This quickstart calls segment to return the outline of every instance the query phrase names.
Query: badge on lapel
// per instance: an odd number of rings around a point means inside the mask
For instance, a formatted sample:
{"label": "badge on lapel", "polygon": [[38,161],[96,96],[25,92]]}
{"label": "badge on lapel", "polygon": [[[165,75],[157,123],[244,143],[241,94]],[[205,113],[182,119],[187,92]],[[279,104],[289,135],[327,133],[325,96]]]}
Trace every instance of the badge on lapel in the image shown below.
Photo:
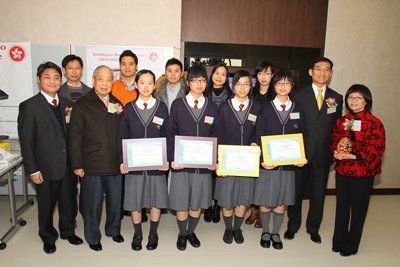
{"label": "badge on lapel", "polygon": [[72,111],[72,107],[66,107],[65,110],[65,118],[66,124],[69,124]]}
{"label": "badge on lapel", "polygon": [[335,113],[336,111],[336,109],[338,105],[335,98],[328,98],[327,100],[326,98],[326,103],[328,107],[327,110],[327,114]]}
{"label": "badge on lapel", "polygon": [[210,125],[212,125],[214,121],[214,117],[210,116],[205,116],[204,123],[206,123]]}

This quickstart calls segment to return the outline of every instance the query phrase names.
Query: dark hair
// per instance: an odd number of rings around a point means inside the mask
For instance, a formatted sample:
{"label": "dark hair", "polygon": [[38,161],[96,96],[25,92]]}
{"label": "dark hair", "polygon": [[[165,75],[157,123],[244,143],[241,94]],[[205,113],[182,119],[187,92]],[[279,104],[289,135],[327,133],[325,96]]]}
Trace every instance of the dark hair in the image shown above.
{"label": "dark hair", "polygon": [[37,77],[40,78],[43,72],[47,69],[53,69],[57,71],[59,74],[61,79],[62,75],[62,72],[60,67],[54,63],[49,61],[44,63],[43,63],[38,66],[37,71]]}
{"label": "dark hair", "polygon": [[251,76],[249,72],[245,70],[238,70],[234,75],[232,83],[233,87],[237,84],[240,79],[240,78],[244,77],[248,77],[250,81],[250,90],[248,96],[251,96],[253,91],[253,86]]}
{"label": "dark hair", "polygon": [[138,63],[138,57],[130,50],[124,50],[121,54],[119,58],[119,64],[121,64],[122,58],[128,56],[133,58],[135,62],[136,66]]}
{"label": "dark hair", "polygon": [[357,93],[361,94],[366,102],[365,109],[365,110],[370,111],[371,111],[373,101],[372,99],[372,95],[370,89],[364,85],[360,84],[355,84],[351,86],[350,87],[347,91],[345,97],[345,106],[348,112],[351,113],[352,113],[352,111],[349,106],[348,103],[348,99],[349,95],[353,93]]}
{"label": "dark hair", "polygon": [[169,59],[166,63],[165,68],[166,70],[169,66],[174,65],[178,65],[180,67],[181,71],[183,70],[183,66],[180,60],[179,60],[175,58],[173,58]]}
{"label": "dark hair", "polygon": [[228,93],[228,100],[233,94],[233,93],[229,85],[229,70],[226,65],[227,64],[222,63],[218,63],[220,64],[215,65],[212,70],[210,76],[210,80],[209,78],[207,86],[208,90],[208,94],[209,92],[211,95],[211,90],[213,90],[214,86],[212,79],[213,74],[215,73],[218,68],[222,67],[225,69],[226,73],[226,80],[224,84],[222,86],[221,90],[226,90]]}
{"label": "dark hair", "polygon": [[[201,77],[206,79],[206,81],[208,80],[207,76],[207,72],[204,66],[196,64],[197,65],[194,65],[188,69],[187,80],[188,83],[195,78],[199,78]],[[207,85],[206,88],[203,94],[206,97],[210,96],[209,95]],[[190,86],[188,86],[188,91],[190,91]]]}
{"label": "dark hair", "polygon": [[76,61],[74,60],[78,61],[82,69],[83,67],[83,62],[81,58],[80,57],[73,54],[72,54],[65,56],[63,59],[61,64],[63,68],[67,68],[65,67],[72,61]]}
{"label": "dark hair", "polygon": [[287,79],[291,84],[292,82],[292,89],[290,95],[289,93],[289,97],[293,91],[293,89],[295,85],[295,81],[294,74],[289,70],[278,70],[274,75],[272,79],[270,84],[271,88],[271,100],[273,100],[276,96],[275,86],[279,81]]}
{"label": "dark hair", "polygon": [[153,82],[156,83],[155,75],[151,70],[143,69],[138,72],[137,73],[135,77],[135,83],[137,83],[138,82],[140,77],[145,74],[151,74],[153,78]]}
{"label": "dark hair", "polygon": [[[253,92],[253,97],[258,97],[256,96],[260,94],[260,88],[261,86],[258,80],[257,76],[259,72],[266,71],[269,69],[267,68],[271,68],[271,71],[273,75],[274,73],[274,69],[273,64],[267,61],[262,61],[256,66],[255,71],[255,75],[256,81]],[[272,92],[270,84],[267,91],[267,99],[270,99],[271,92],[271,90]]]}
{"label": "dark hair", "polygon": [[330,64],[330,68],[333,69],[333,63],[329,58],[323,57],[319,57],[315,59],[314,58],[314,62],[313,60],[311,67],[310,65],[310,69],[312,69],[316,66],[314,65],[320,62],[328,62]]}

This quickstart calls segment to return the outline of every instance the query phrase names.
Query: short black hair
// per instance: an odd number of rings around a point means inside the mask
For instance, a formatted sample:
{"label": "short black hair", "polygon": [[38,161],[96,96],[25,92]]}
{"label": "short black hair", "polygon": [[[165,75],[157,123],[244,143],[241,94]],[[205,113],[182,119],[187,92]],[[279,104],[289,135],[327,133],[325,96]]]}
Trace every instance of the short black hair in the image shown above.
{"label": "short black hair", "polygon": [[183,68],[183,66],[180,60],[179,60],[175,58],[173,58],[169,59],[166,63],[165,68],[166,70],[169,66],[174,65],[179,65],[179,66],[182,72]]}
{"label": "short black hair", "polygon": [[48,61],[47,62],[40,64],[37,69],[37,77],[40,78],[43,72],[47,69],[52,69],[56,70],[59,74],[61,79],[62,75],[62,73],[61,68],[56,64],[52,62]]}
{"label": "short black hair", "polygon": [[135,77],[135,83],[137,83],[138,82],[140,77],[145,74],[151,74],[153,78],[153,82],[156,83],[156,80],[155,75],[151,70],[145,69],[143,69],[138,72],[137,73]]}
{"label": "short black hair", "polygon": [[124,50],[121,54],[119,58],[119,64],[121,64],[122,58],[126,56],[132,57],[134,59],[136,66],[138,63],[138,58],[135,53],[134,53],[130,50]]}
{"label": "short black hair", "polygon": [[65,67],[67,66],[69,62],[76,60],[79,62],[81,67],[83,68],[83,62],[81,58],[80,57],[73,54],[72,54],[65,56],[63,59],[61,64],[63,68],[67,68]]}
{"label": "short black hair", "polygon": [[[247,71],[242,69],[243,70],[238,70],[234,75],[232,82],[232,86],[234,87],[242,77],[248,77],[250,81],[250,90],[248,96],[248,97],[252,96],[253,90],[253,86],[251,74]],[[234,90],[233,90],[234,92],[236,91]]]}
{"label": "short black hair", "polygon": [[293,91],[294,86],[295,88],[295,78],[293,72],[289,70],[278,70],[274,75],[271,81],[271,100],[275,99],[276,95],[275,86],[279,81],[287,79],[292,85],[292,89],[290,94],[289,94],[290,96]]}
{"label": "short black hair", "polygon": [[311,67],[310,65],[310,69],[312,69],[316,66],[314,65],[320,62],[328,62],[330,65],[332,71],[333,67],[333,63],[329,58],[325,57],[319,57],[315,59],[314,58],[314,62],[313,60]]}
{"label": "short black hair", "polygon": [[348,103],[348,99],[350,94],[354,93],[358,93],[362,95],[365,101],[366,101],[365,110],[370,111],[371,111],[373,101],[371,92],[369,88],[364,85],[360,84],[355,84],[351,86],[350,87],[347,91],[345,97],[345,106],[348,112],[351,113],[352,113],[352,111],[349,106]]}
{"label": "short black hair", "polygon": [[188,71],[187,80],[190,81],[194,79],[194,78],[198,78],[201,77],[207,80],[208,80],[207,76],[207,72],[204,66],[200,65],[194,65],[188,69]]}

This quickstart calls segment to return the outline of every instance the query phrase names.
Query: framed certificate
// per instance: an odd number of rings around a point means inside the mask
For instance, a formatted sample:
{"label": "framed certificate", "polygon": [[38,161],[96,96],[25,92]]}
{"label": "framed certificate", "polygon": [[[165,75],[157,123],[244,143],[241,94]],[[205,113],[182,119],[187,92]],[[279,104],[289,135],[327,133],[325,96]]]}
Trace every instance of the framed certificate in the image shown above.
{"label": "framed certificate", "polygon": [[279,166],[286,165],[304,164],[306,162],[303,138],[303,134],[289,134],[285,135],[281,135],[261,136],[262,145],[263,161],[266,164]]}
{"label": "framed certificate", "polygon": [[217,138],[209,137],[180,136],[175,136],[174,162],[185,168],[203,168],[207,169],[216,167]]}
{"label": "framed certificate", "polygon": [[228,145],[218,145],[218,164],[217,175],[222,176],[228,175],[232,176],[255,177],[259,177],[260,153],[260,148],[257,146],[250,146]]}
{"label": "framed certificate", "polygon": [[166,148],[166,138],[142,138],[138,139],[122,139],[123,163],[126,170],[131,171],[155,170],[164,169],[168,167]]}

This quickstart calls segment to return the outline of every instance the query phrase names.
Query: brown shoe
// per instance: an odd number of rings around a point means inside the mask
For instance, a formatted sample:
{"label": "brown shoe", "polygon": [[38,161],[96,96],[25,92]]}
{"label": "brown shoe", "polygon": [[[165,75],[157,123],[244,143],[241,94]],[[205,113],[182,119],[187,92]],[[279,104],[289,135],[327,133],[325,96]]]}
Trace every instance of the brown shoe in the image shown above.
{"label": "brown shoe", "polygon": [[255,218],[256,216],[254,227],[256,228],[260,228],[264,227],[262,225],[261,217],[260,216],[260,212],[261,211],[257,210],[256,214]]}
{"label": "brown shoe", "polygon": [[246,224],[250,225],[254,223],[256,219],[257,208],[255,207],[251,207],[250,213],[249,217],[245,220],[245,224]]}

